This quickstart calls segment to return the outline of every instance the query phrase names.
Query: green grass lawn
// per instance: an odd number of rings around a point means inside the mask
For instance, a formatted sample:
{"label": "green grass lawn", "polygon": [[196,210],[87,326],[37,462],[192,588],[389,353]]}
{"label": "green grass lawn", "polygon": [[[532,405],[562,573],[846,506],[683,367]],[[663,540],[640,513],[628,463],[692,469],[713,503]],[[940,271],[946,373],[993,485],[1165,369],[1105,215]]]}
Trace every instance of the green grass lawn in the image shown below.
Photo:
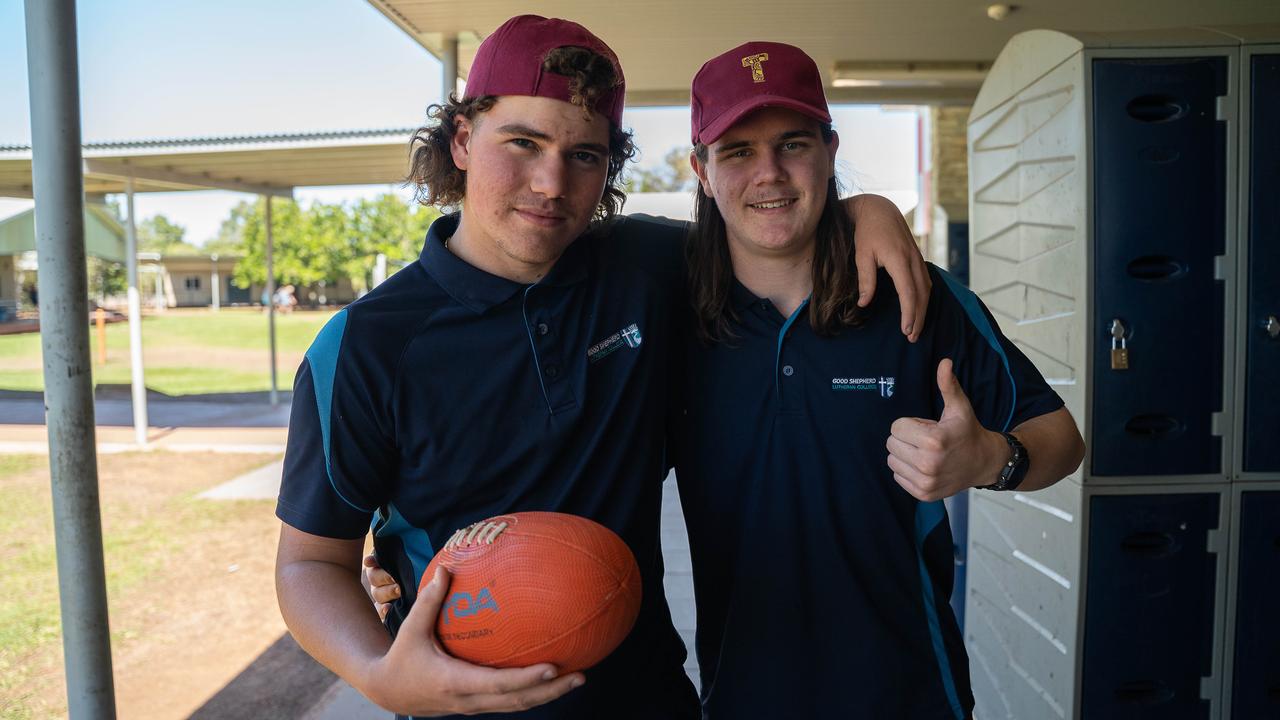
{"label": "green grass lawn", "polygon": [[[218,454],[173,456],[166,453],[136,453],[99,457],[99,479],[104,555],[113,651],[116,656],[139,643],[156,642],[149,634],[171,610],[165,598],[182,596],[183,586],[173,576],[196,558],[218,554],[229,540],[277,528],[269,501],[209,501],[196,498],[198,492],[270,461],[270,457]],[[47,457],[0,454],[0,603],[0,718],[24,720],[67,716],[62,681],[60,606],[51,493]],[[185,598],[186,612],[218,602],[217,598]],[[274,558],[274,545],[261,541],[261,557]],[[191,464],[178,474],[173,469],[177,462]],[[261,585],[269,592],[270,582],[264,571]],[[117,686],[126,679],[117,665]]]}
{"label": "green grass lawn", "polygon": [[[256,391],[270,389],[268,323],[266,315],[256,309],[225,309],[216,313],[209,311],[172,311],[142,319],[146,387],[171,395]],[[300,312],[276,316],[279,388],[291,388],[295,369],[316,334],[334,312],[330,311]],[[40,335],[30,334],[0,336],[0,389],[38,391],[43,389]],[[106,326],[107,364],[98,364],[97,328],[90,326],[90,344],[95,384],[130,384],[128,324],[121,322]]]}

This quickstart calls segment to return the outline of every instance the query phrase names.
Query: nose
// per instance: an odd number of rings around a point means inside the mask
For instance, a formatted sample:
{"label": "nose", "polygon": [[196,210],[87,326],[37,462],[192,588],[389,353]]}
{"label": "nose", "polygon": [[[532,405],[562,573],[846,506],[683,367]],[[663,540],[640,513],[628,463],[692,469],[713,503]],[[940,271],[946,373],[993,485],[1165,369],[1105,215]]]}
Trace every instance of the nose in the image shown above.
{"label": "nose", "polygon": [[775,150],[767,152],[762,152],[757,155],[756,176],[756,183],[760,185],[783,182],[789,178],[780,154]]}
{"label": "nose", "polygon": [[557,199],[565,196],[568,182],[567,165],[563,159],[551,153],[548,153],[539,159],[533,170],[530,182],[530,190],[550,199]]}

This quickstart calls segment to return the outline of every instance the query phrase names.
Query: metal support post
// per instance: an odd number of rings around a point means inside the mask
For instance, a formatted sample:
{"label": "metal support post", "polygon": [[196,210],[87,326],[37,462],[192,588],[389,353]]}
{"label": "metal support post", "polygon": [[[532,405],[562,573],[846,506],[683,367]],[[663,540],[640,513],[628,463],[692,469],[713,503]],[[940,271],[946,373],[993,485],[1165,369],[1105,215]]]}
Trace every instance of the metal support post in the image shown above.
{"label": "metal support post", "polygon": [[275,298],[276,288],[275,284],[273,254],[274,250],[272,222],[272,196],[263,196],[265,204],[266,270],[266,285],[268,300],[268,313],[270,356],[270,376],[271,380],[270,397],[270,402],[273,407],[278,406],[277,352],[275,314]]}
{"label": "metal support post", "polygon": [[136,444],[142,446],[147,445],[148,413],[144,371],[141,326],[141,303],[138,280],[136,219],[134,200],[134,180],[130,176],[125,182],[127,211],[128,215],[126,227],[126,248],[128,316],[128,325],[130,342],[131,394]]}

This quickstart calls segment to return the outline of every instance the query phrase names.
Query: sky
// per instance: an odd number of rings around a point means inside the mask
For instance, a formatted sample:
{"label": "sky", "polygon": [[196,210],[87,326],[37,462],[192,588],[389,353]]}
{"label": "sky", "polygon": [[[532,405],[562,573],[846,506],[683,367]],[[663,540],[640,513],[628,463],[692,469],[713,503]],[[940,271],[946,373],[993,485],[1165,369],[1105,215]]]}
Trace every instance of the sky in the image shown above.
{"label": "sky", "polygon": [[[416,126],[424,120],[426,106],[440,98],[440,63],[364,0],[221,0],[216,3],[184,0],[82,0],[77,2],[82,131],[84,142],[304,132]],[[834,123],[842,138],[838,159],[842,181],[852,191],[882,192],[912,205],[916,181],[916,116],[911,110],[842,106],[833,108]],[[0,145],[29,145],[31,140],[23,1],[0,0]],[[214,236],[233,205],[251,196],[229,192],[139,194],[135,201],[140,220],[160,213],[187,229],[187,240],[199,244]],[[627,108],[623,123],[634,130],[640,150],[638,165],[656,165],[672,147],[688,148],[688,108]],[[352,186],[339,188],[299,188],[294,195],[302,201],[346,202],[392,190],[407,199],[410,192],[393,186]],[[0,218],[27,209],[31,202],[0,199]]]}

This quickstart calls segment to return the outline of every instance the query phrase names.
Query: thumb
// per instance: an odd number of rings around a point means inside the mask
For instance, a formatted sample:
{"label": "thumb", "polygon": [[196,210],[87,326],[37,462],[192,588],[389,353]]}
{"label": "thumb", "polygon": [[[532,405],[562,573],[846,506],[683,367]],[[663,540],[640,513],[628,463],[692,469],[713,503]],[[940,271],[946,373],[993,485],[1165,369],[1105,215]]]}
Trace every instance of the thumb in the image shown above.
{"label": "thumb", "polygon": [[447,569],[441,565],[436,567],[434,574],[430,581],[421,587],[416,599],[402,625],[400,634],[405,634],[414,637],[434,638],[436,622],[450,585],[451,577]]}
{"label": "thumb", "polygon": [[939,364],[937,372],[937,383],[944,402],[944,407],[941,420],[962,413],[972,414],[972,407],[969,401],[953,371],[954,365],[952,359],[943,359]]}

